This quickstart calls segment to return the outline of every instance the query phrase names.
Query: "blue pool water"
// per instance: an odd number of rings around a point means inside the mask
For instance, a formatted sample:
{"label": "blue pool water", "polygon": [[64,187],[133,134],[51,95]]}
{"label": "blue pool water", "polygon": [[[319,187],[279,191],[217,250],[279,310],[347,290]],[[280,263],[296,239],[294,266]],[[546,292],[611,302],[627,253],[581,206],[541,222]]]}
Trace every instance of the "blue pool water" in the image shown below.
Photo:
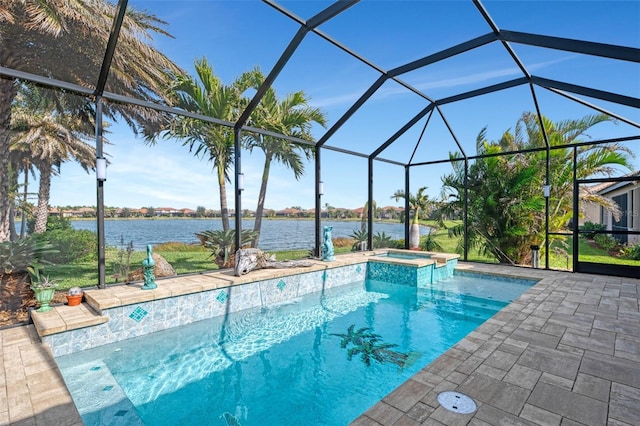
{"label": "blue pool water", "polygon": [[379,254],[373,256],[375,257],[385,257],[401,259],[429,259],[432,257],[428,254],[422,253],[423,254],[418,253],[414,253],[396,252],[390,251]]}
{"label": "blue pool water", "polygon": [[500,280],[474,275],[454,277],[421,289],[369,280],[346,285],[271,308],[245,311],[57,358],[63,376],[86,425],[257,425],[346,425],[531,286],[533,281]]}

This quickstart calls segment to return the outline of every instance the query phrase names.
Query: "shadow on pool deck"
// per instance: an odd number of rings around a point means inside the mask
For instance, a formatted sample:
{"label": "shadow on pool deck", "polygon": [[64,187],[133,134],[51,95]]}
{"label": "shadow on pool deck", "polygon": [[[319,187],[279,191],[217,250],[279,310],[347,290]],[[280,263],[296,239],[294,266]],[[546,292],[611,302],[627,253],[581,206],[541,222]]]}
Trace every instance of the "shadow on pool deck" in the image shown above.
{"label": "shadow on pool deck", "polygon": [[[547,425],[573,424],[622,426],[638,424],[640,416],[640,321],[638,298],[640,279],[578,274],[494,265],[460,263],[458,268],[542,280],[353,422],[354,425],[417,425],[422,424],[473,425],[500,424]],[[41,343],[33,325],[0,330],[2,357],[0,375],[0,424],[39,425],[76,425],[82,422],[49,349]],[[439,405],[437,395],[444,391],[457,391],[474,398],[478,408],[473,414],[456,414]]]}

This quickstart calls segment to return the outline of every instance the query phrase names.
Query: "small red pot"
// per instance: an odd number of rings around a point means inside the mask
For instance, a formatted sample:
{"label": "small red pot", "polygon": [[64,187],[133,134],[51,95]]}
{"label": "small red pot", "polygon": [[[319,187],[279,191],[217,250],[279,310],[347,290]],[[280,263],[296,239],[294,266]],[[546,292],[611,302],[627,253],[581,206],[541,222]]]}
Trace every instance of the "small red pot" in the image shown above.
{"label": "small red pot", "polygon": [[76,306],[81,304],[83,298],[83,294],[78,294],[80,295],[66,295],[67,300],[68,302],[68,306]]}

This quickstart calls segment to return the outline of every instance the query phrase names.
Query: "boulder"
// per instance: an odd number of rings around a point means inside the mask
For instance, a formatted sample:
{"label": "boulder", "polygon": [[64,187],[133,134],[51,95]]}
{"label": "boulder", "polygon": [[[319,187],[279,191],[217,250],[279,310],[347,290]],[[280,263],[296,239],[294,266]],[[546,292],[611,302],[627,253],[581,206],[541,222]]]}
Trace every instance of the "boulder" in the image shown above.
{"label": "boulder", "polygon": [[[167,277],[173,276],[177,275],[174,269],[167,260],[157,253],[153,253],[152,257],[155,263],[154,270],[154,274],[156,278]],[[127,282],[139,281],[144,281],[143,268],[141,267],[130,272],[127,278]]]}

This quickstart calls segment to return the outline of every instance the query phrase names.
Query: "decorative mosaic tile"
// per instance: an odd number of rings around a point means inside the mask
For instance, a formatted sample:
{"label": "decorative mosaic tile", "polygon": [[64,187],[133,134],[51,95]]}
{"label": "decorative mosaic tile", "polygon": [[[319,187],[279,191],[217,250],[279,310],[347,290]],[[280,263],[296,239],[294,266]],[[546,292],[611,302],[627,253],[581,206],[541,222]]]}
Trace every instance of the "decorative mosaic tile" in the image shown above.
{"label": "decorative mosaic tile", "polygon": [[328,275],[326,270],[324,271],[323,271],[322,275],[322,279],[325,280],[327,279],[327,275]]}
{"label": "decorative mosaic tile", "polygon": [[415,287],[417,280],[417,268],[412,266],[408,266],[396,264],[391,264],[380,262],[370,262],[368,270],[367,278],[377,280],[395,283],[396,284],[406,285]]}
{"label": "decorative mosaic tile", "polygon": [[107,385],[109,386],[105,386],[102,390],[106,392],[107,391],[108,391],[112,390],[114,386],[112,385]]}
{"label": "decorative mosaic tile", "polygon": [[359,275],[362,271],[362,269],[360,265],[359,264],[356,268],[356,271]]}
{"label": "decorative mosaic tile", "polygon": [[101,366],[95,366],[90,369],[92,371],[97,371],[101,369]]}
{"label": "decorative mosaic tile", "polygon": [[126,415],[128,411],[126,410],[120,410],[114,414],[114,416],[119,417],[125,416]]}
{"label": "decorative mosaic tile", "polygon": [[138,306],[129,316],[129,318],[133,319],[134,321],[139,322],[143,320],[146,316],[148,313],[146,310]]}
{"label": "decorative mosaic tile", "polygon": [[224,304],[228,298],[227,292],[221,291],[220,292],[217,296],[216,299],[217,300],[222,304]]}
{"label": "decorative mosaic tile", "polygon": [[283,281],[285,280],[280,280],[277,285],[277,287],[281,292],[285,288],[287,284]]}

